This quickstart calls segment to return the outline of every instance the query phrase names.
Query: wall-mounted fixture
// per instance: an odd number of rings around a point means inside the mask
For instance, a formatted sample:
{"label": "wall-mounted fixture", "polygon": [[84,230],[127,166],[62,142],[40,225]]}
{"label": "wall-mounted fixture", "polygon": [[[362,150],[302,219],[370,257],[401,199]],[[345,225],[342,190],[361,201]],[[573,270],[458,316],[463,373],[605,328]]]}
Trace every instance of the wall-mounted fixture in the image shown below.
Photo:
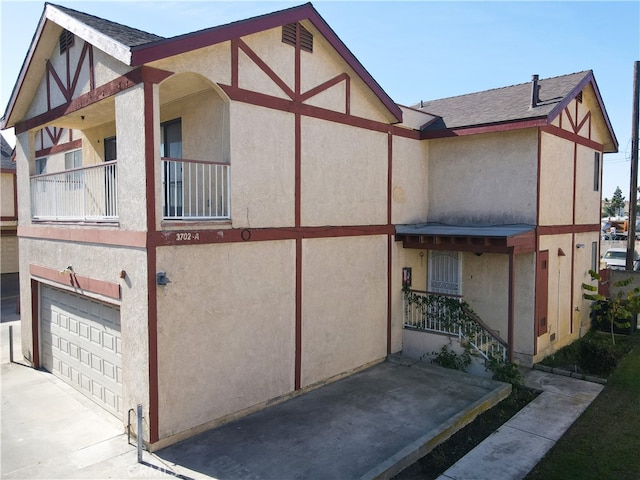
{"label": "wall-mounted fixture", "polygon": [[64,269],[59,272],[61,276],[62,275],[68,274],[70,275],[75,273],[71,264]]}
{"label": "wall-mounted fixture", "polygon": [[483,252],[474,252],[475,255],[479,257],[482,256]]}
{"label": "wall-mounted fixture", "polygon": [[576,248],[578,249],[585,248],[585,244],[576,244]]}
{"label": "wall-mounted fixture", "polygon": [[127,274],[125,270],[121,270],[119,277],[121,279],[125,279]]}
{"label": "wall-mounted fixture", "polygon": [[563,248],[558,248],[558,254],[559,258],[561,256],[566,256],[565,252],[561,249]]}
{"label": "wall-mounted fixture", "polygon": [[166,272],[161,271],[156,274],[157,285],[161,286],[165,286],[171,282],[168,278],[166,274]]}

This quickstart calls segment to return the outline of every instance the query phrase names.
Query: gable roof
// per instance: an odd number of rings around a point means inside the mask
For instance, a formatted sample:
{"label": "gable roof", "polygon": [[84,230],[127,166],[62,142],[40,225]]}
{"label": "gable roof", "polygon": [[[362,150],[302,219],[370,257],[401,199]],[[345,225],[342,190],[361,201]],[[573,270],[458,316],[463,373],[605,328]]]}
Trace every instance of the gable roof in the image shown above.
{"label": "gable roof", "polygon": [[71,32],[127,65],[136,67],[151,62],[268,29],[303,20],[311,22],[382,103],[391,115],[394,122],[402,122],[402,111],[373,78],[324,20],[310,3],[255,17],[170,38],[166,38],[136,29],[47,2],[18,77],[4,115],[0,122],[0,129],[14,124],[15,120],[11,119],[17,99],[24,84],[31,79],[31,83],[44,74],[44,62],[39,61],[38,50],[41,38],[50,22]]}
{"label": "gable roof", "polygon": [[4,136],[0,133],[0,152],[1,164],[0,168],[12,170],[16,171],[16,165],[12,158],[13,148],[9,145]]}
{"label": "gable roof", "polygon": [[535,107],[531,107],[531,98],[532,86],[531,82],[453,97],[430,101],[423,101],[414,108],[442,117],[425,128],[425,132],[452,131],[459,129],[526,121],[541,120],[540,125],[549,124],[587,85],[591,84],[596,95],[605,122],[610,135],[614,151],[617,151],[618,144],[599,92],[593,73],[589,70],[546,79],[539,80],[539,99]]}

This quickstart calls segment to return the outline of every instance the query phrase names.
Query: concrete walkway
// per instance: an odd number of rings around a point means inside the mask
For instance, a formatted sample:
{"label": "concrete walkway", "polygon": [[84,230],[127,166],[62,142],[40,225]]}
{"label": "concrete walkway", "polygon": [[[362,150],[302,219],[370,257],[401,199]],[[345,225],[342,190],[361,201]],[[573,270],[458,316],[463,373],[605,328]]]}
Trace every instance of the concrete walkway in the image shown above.
{"label": "concrete walkway", "polygon": [[481,479],[504,480],[520,480],[526,476],[562,436],[571,425],[584,411],[603,389],[602,385],[531,369],[525,374],[525,385],[543,391],[540,395],[459,461],[440,476],[437,480],[476,480]]}

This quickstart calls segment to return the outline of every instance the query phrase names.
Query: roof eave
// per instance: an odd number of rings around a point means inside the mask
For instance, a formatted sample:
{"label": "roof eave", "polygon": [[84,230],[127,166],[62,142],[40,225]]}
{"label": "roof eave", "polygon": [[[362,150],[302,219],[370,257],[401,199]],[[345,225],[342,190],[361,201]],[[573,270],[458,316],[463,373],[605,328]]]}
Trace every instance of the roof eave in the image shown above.
{"label": "roof eave", "polygon": [[480,134],[484,133],[501,132],[529,128],[534,128],[546,126],[550,123],[547,116],[537,117],[486,124],[462,126],[458,127],[435,130],[426,130],[421,133],[421,140]]}
{"label": "roof eave", "polygon": [[614,153],[618,151],[619,145],[609,118],[607,113],[600,93],[592,71],[589,71],[585,76],[551,111],[548,115],[549,124],[554,120],[587,85],[591,84],[592,86],[610,136],[613,148],[605,153]]}
{"label": "roof eave", "polygon": [[45,16],[50,20],[67,30],[98,48],[126,65],[131,65],[132,55],[130,47],[123,44],[95,29],[83,23],[52,5],[47,3],[45,10]]}

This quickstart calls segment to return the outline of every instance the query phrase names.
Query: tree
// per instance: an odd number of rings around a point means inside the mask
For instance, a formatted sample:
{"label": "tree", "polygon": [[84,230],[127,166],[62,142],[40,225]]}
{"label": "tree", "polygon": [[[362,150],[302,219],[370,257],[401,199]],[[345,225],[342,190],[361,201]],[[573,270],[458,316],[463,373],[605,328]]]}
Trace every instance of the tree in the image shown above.
{"label": "tree", "polygon": [[618,215],[620,215],[619,211],[620,212],[624,213],[625,199],[619,186],[618,186],[615,191],[610,203],[613,210]]}
{"label": "tree", "polygon": [[[593,301],[591,308],[594,313],[597,322],[607,322],[610,326],[610,330],[613,344],[615,345],[614,327],[623,328],[629,328],[631,325],[631,319],[640,312],[640,286],[625,292],[619,290],[617,294],[607,297],[598,293],[598,287],[583,282],[582,287],[585,292],[583,298]],[[611,285],[616,288],[620,288],[628,286],[633,282],[633,276],[624,280],[618,280]],[[595,280],[601,282],[602,278],[596,271],[589,270],[590,277]]]}

